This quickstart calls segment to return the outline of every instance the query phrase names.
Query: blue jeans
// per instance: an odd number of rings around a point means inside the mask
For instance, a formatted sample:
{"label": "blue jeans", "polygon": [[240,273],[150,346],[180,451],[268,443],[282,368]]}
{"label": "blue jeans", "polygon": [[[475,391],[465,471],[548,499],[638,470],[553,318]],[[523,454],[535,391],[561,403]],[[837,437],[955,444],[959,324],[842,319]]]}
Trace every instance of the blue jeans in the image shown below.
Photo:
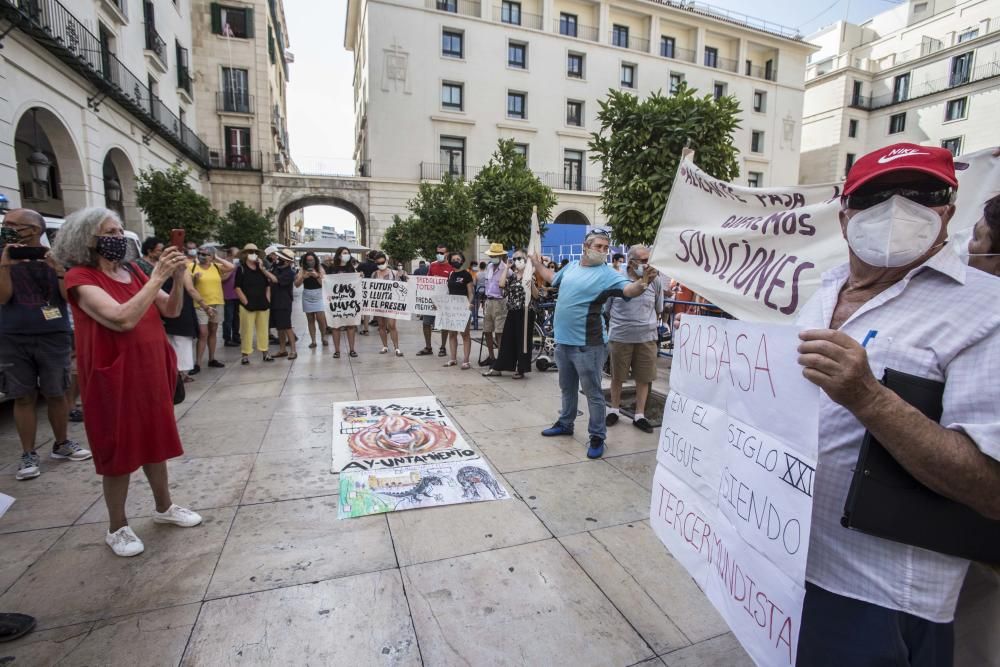
{"label": "blue jeans", "polygon": [[602,372],[608,353],[607,345],[571,346],[556,344],[555,358],[558,367],[562,404],[561,411],[558,421],[564,428],[572,429],[576,418],[578,399],[578,390],[581,386],[588,402],[589,416],[588,431],[591,436],[596,436],[603,440],[606,436],[605,414],[606,404],[601,386]]}
{"label": "blue jeans", "polygon": [[238,299],[226,299],[225,306],[223,326],[223,337],[224,341],[233,342],[240,342],[239,307],[240,303]]}

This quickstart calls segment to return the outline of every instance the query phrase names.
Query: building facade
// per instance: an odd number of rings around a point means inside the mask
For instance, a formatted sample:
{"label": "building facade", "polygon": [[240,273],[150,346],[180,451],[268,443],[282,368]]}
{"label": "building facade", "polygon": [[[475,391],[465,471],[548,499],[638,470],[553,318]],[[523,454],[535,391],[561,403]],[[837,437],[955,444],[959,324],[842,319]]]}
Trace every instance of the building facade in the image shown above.
{"label": "building facade", "polygon": [[763,187],[797,182],[805,66],[812,47],[789,30],[694,3],[636,0],[536,0],[481,2],[474,0],[349,0],[344,44],[355,56],[356,159],[361,173],[372,177],[370,243],[377,242],[393,214],[400,214],[421,180],[437,180],[447,171],[472,179],[494,151],[499,138],[513,138],[525,154],[529,166],[560,198],[553,216],[557,223],[600,224],[600,163],[590,162],[589,133],[599,130],[598,103],[613,88],[645,97],[658,90],[666,93],[683,80],[704,94],[735,95],[743,110],[741,127],[733,138],[740,153],[741,179]]}
{"label": "building facade", "polygon": [[120,212],[127,228],[141,235],[148,232],[135,200],[135,173],[150,166],[162,170],[175,163],[191,169],[191,185],[200,192],[206,188],[204,173],[209,164],[209,150],[193,128],[197,107],[191,80],[191,7],[188,1],[158,2],[131,0],[0,0],[0,30],[3,48],[0,52],[0,190],[14,206],[26,206],[57,218],[84,206],[105,205]]}
{"label": "building facade", "polygon": [[909,0],[859,25],[840,22],[822,29],[807,39],[820,46],[807,67],[800,183],[820,183],[841,180],[856,158],[887,144],[902,142],[947,147],[956,155],[998,145],[1000,138],[993,115],[1000,102],[1000,0]]}

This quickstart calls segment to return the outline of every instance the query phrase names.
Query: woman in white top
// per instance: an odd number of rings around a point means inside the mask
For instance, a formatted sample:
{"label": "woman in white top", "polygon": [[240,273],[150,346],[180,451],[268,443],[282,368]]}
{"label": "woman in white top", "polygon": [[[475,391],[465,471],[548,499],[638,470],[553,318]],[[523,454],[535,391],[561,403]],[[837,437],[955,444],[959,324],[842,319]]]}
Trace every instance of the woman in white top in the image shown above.
{"label": "woman in white top", "polygon": [[[382,354],[388,353],[387,340],[387,335],[392,341],[396,357],[403,357],[403,352],[399,349],[397,324],[395,319],[387,317],[378,317],[378,329],[380,338],[383,346],[380,352]],[[372,277],[376,279],[385,280],[396,280],[397,276],[396,272],[390,268],[385,253],[377,250],[372,256],[377,268]]]}

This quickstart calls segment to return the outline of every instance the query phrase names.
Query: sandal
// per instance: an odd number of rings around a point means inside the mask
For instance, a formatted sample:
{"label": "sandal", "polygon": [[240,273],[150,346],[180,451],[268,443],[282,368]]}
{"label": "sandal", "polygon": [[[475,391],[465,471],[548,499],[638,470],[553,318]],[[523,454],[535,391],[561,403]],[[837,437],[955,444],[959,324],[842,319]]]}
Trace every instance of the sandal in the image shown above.
{"label": "sandal", "polygon": [[287,358],[290,361],[297,359],[297,353],[293,352],[294,353],[290,353]]}
{"label": "sandal", "polygon": [[433,350],[429,347],[425,347],[416,353],[416,356],[422,356],[431,355],[433,354]]}
{"label": "sandal", "polygon": [[502,377],[502,372],[492,369],[481,374],[484,377]]}
{"label": "sandal", "polygon": [[447,355],[447,353],[444,347],[440,347],[438,352],[438,356],[443,357]]}
{"label": "sandal", "polygon": [[250,363],[249,357],[247,355],[243,355],[241,359],[241,365],[249,365]]}
{"label": "sandal", "polygon": [[471,368],[471,364],[468,362],[463,362],[461,366],[461,370],[468,370]]}
{"label": "sandal", "polygon": [[276,359],[268,353],[263,353],[262,361],[267,362],[272,362]]}
{"label": "sandal", "polygon": [[381,351],[380,349],[380,354],[384,354],[388,353],[388,348],[386,347],[382,347]]}
{"label": "sandal", "polygon": [[445,367],[451,367],[457,365],[457,360],[450,360],[444,364],[442,365]]}
{"label": "sandal", "polygon": [[[322,343],[323,347],[328,347],[329,343],[328,342],[325,338],[323,340],[322,338]],[[315,345],[312,346],[315,347]]]}
{"label": "sandal", "polygon": [[357,352],[353,350],[352,349],[349,353],[349,356],[353,358],[357,358],[359,356]]}
{"label": "sandal", "polygon": [[402,351],[398,349],[395,349],[395,356],[398,357],[403,357],[404,355]]}
{"label": "sandal", "polygon": [[[310,350],[311,349],[313,349],[317,348],[317,344],[314,342],[309,345]],[[325,341],[324,344],[325,346]]]}
{"label": "sandal", "polygon": [[288,352],[278,352],[271,356],[274,358],[283,358],[288,356]]}
{"label": "sandal", "polygon": [[185,376],[183,380],[184,383],[190,383],[195,381],[195,378],[194,378],[190,376]]}

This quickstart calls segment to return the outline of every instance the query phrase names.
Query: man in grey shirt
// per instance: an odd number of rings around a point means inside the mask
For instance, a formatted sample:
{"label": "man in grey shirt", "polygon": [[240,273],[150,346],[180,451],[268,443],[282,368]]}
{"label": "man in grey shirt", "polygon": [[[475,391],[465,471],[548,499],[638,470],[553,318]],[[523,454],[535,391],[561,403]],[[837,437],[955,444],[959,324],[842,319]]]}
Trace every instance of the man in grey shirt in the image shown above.
{"label": "man in grey shirt", "polygon": [[[610,323],[609,336],[611,376],[611,399],[606,414],[606,426],[613,426],[619,419],[619,410],[623,382],[631,375],[636,385],[636,401],[633,425],[647,433],[653,433],[653,428],[643,413],[652,383],[656,377],[656,365],[658,349],[658,320],[663,308],[663,288],[659,277],[652,281],[641,295],[628,300],[617,298],[609,299],[605,307]],[[632,281],[640,278],[647,269],[650,252],[647,246],[637,245],[631,247],[628,252],[627,275]]]}

